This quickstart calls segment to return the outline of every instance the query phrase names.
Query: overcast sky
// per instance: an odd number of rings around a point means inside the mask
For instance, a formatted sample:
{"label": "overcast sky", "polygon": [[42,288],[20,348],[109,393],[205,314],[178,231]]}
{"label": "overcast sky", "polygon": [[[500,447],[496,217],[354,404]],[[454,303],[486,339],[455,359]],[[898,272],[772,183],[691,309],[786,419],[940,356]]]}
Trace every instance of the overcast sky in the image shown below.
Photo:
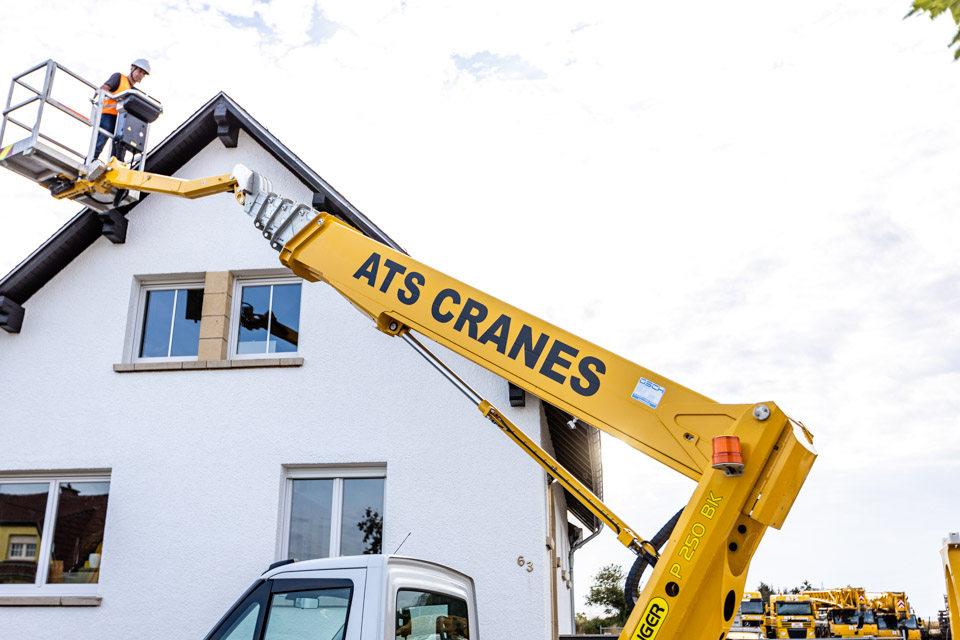
{"label": "overcast sky", "polygon": [[[918,613],[927,618],[943,607],[942,537],[960,528],[960,434],[960,266],[957,261],[960,148],[960,67],[947,47],[956,27],[948,19],[904,18],[909,0],[762,2],[436,2],[419,0],[82,2],[6,3],[0,29],[0,78],[8,78],[50,57],[98,84],[139,57],[149,58],[154,72],[140,87],[163,102],[166,111],[150,133],[157,142],[222,89],[416,258],[723,403],[776,402],[815,434],[820,457],[782,531],[769,530],[753,561],[747,584],[847,586],[906,591]],[[605,501],[640,534],[649,537],[689,498],[694,484],[611,438],[604,439]],[[79,209],[5,170],[0,175],[5,204],[0,235],[0,273],[7,273]],[[632,559],[608,531],[576,555],[579,600],[600,565]]]}

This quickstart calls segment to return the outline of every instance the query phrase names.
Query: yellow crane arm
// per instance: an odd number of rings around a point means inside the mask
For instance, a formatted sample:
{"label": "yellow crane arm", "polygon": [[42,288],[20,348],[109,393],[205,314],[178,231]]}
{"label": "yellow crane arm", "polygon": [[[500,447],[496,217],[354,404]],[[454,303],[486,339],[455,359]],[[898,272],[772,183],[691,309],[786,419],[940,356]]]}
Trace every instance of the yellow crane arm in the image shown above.
{"label": "yellow crane arm", "polygon": [[186,180],[148,172],[133,170],[114,157],[105,165],[98,165],[94,174],[80,177],[64,188],[51,192],[56,199],[74,199],[85,194],[96,193],[109,194],[115,190],[127,190],[152,193],[160,193],[193,199],[236,190],[237,181],[229,174],[199,179]]}
{"label": "yellow crane arm", "polygon": [[[364,236],[335,217],[271,194],[268,179],[239,167],[235,171],[245,210],[289,269],[306,280],[326,282],[375,322],[380,331],[409,340],[413,329],[552,404],[605,431],[698,482],[626,624],[621,640],[688,639],[714,640],[729,629],[742,593],[749,562],[767,526],[781,527],[816,457],[810,434],[772,403],[722,405]],[[739,439],[743,458],[742,470],[716,462],[713,455],[713,438],[732,435]],[[631,548],[647,550],[648,544],[634,542]],[[480,402],[481,411],[488,415],[488,403]]]}
{"label": "yellow crane arm", "polygon": [[857,609],[861,604],[865,604],[864,591],[860,588],[847,587],[845,588],[826,590],[805,590],[801,594],[809,597],[816,602],[833,607],[840,608]]}

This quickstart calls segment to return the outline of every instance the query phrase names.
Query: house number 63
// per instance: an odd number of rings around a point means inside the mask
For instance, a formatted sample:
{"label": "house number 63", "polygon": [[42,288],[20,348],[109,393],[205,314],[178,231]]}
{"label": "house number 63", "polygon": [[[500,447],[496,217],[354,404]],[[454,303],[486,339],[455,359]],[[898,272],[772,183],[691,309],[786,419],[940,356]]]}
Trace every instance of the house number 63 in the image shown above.
{"label": "house number 63", "polygon": [[534,568],[532,562],[526,562],[523,556],[519,556],[517,560],[517,564],[521,567],[526,566],[526,572],[533,572]]}

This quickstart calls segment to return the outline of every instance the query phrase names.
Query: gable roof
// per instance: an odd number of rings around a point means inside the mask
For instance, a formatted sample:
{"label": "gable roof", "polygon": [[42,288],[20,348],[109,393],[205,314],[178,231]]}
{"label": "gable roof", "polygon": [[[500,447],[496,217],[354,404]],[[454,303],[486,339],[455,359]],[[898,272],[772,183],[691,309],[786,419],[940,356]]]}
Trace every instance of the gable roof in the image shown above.
{"label": "gable roof", "polygon": [[[240,130],[244,131],[313,192],[313,207],[335,215],[365,235],[401,252],[406,252],[225,93],[219,92],[148,153],[146,169],[153,173],[172,175],[204,148],[217,138],[227,147],[236,147]],[[84,208],[24,260],[0,280],[0,319],[9,303],[21,306],[101,236],[112,222],[92,209]],[[546,419],[556,459],[600,498],[603,493],[599,430],[581,422],[573,430],[567,425],[572,416],[544,402]],[[567,492],[567,507],[591,532],[599,529],[600,521],[585,507]],[[151,194],[143,193],[137,201],[118,210],[125,216]]]}
{"label": "gable roof", "polygon": [[[225,93],[220,92],[204,105],[150,152],[146,163],[148,171],[165,175],[172,175],[209,143],[218,138],[228,147],[236,146],[239,129],[245,131],[296,177],[313,191],[313,205],[339,217],[369,237],[403,252],[399,246]],[[21,305],[102,235],[104,224],[95,210],[84,208],[22,262],[0,280],[0,296]],[[125,216],[150,194],[142,194],[140,200],[119,209]]]}

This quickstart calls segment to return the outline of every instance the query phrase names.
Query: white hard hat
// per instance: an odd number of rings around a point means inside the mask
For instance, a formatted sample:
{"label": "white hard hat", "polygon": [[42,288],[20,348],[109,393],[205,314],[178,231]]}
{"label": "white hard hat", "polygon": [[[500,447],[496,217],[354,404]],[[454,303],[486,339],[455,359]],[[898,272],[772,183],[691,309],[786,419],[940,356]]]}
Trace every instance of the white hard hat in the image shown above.
{"label": "white hard hat", "polygon": [[146,74],[150,75],[150,65],[148,61],[142,58],[134,61],[131,65],[141,69],[146,72]]}

